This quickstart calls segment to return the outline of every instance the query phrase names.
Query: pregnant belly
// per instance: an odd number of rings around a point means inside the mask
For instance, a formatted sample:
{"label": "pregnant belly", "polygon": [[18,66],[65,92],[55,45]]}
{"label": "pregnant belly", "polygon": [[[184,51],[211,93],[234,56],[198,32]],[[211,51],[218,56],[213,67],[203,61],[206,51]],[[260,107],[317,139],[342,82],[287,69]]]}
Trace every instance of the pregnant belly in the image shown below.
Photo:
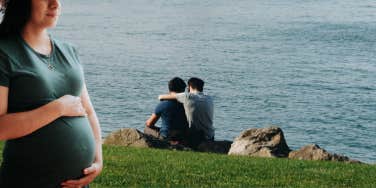
{"label": "pregnant belly", "polygon": [[[17,139],[7,141],[4,150],[3,171],[7,171],[32,170],[31,174],[41,177],[55,177],[60,181],[68,179],[75,179],[81,176],[83,169],[88,167],[93,163],[95,152],[95,143],[91,127],[86,117],[64,117],[58,119],[44,127],[27,136]],[[20,167],[22,169],[15,170]]]}

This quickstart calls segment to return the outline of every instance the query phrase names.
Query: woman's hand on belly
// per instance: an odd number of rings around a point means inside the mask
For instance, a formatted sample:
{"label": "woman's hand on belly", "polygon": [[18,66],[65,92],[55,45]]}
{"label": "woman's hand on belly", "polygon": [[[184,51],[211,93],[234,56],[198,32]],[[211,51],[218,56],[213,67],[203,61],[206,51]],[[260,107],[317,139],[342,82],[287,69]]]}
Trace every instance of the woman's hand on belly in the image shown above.
{"label": "woman's hand on belly", "polygon": [[98,162],[94,162],[91,166],[83,170],[85,176],[80,179],[76,180],[70,180],[66,181],[61,184],[63,188],[79,188],[89,184],[90,183],[101,173],[103,167],[103,163],[99,161]]}
{"label": "woman's hand on belly", "polygon": [[61,115],[64,116],[86,116],[86,111],[81,101],[81,98],[79,97],[74,96],[70,95],[65,95],[56,100],[62,105],[60,105],[61,109]]}

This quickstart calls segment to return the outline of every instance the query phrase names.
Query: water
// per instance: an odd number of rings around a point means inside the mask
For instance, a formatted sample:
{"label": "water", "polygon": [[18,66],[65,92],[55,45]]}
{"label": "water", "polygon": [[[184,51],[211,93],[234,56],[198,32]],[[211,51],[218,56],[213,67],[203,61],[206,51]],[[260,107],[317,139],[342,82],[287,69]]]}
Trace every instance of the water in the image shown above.
{"label": "water", "polygon": [[315,143],[331,152],[343,154],[353,158],[372,163],[376,163],[376,86],[375,44],[376,40],[376,2],[369,0],[360,1],[340,0],[239,0],[235,1],[219,0],[63,0],[63,13],[58,26],[53,32],[55,36],[75,44],[79,49],[81,59],[85,69],[88,88],[100,119],[104,135],[123,127],[132,127],[142,130],[145,122],[158,102],[157,95],[167,92],[167,81],[176,75],[186,79],[192,76],[202,77],[206,82],[205,91],[215,98],[215,118],[216,138],[233,140],[244,129],[276,125],[282,128],[288,143],[293,150],[307,144]]}

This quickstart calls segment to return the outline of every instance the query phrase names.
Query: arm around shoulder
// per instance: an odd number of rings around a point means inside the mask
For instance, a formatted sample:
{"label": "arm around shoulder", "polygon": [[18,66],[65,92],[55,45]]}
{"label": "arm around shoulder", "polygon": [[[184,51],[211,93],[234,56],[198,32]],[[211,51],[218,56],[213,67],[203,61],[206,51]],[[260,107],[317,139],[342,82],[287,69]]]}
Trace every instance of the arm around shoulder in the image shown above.
{"label": "arm around shoulder", "polygon": [[171,93],[169,94],[165,94],[159,95],[158,99],[161,100],[172,100],[176,99],[176,94],[175,93]]}

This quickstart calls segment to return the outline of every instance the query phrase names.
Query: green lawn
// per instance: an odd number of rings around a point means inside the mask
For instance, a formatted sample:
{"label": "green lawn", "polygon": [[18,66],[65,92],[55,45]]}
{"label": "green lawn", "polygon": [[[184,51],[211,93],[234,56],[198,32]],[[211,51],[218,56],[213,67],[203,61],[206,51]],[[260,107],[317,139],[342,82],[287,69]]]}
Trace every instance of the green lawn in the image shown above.
{"label": "green lawn", "polygon": [[[131,148],[116,146],[104,146],[104,159],[105,166],[101,176],[97,178],[91,186],[95,188],[118,187],[376,187],[376,165],[370,165],[348,164],[331,162],[304,161],[281,159],[272,159],[231,156],[203,153],[174,151],[153,149],[147,149]],[[2,144],[0,144],[0,149],[2,150]]]}

